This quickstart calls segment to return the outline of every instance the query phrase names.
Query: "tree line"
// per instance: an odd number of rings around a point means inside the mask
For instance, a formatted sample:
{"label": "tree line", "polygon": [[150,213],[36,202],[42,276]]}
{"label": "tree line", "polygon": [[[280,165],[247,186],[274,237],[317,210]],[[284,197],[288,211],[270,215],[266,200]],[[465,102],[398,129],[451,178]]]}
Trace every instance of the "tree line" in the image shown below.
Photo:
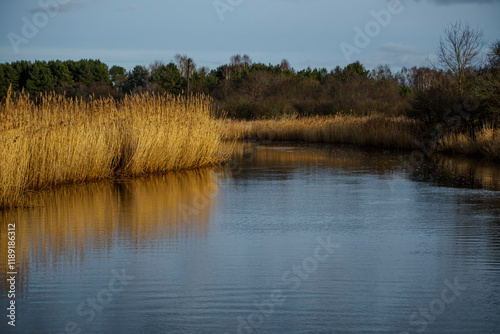
{"label": "tree line", "polygon": [[107,65],[98,60],[63,61],[57,60],[48,62],[42,61],[20,61],[0,64],[0,99],[5,96],[10,85],[14,91],[20,91],[23,89],[34,96],[40,93],[50,91],[67,92],[72,95],[77,95],[82,96],[105,87],[111,87],[111,82]]}
{"label": "tree line", "polygon": [[22,61],[0,64],[0,100],[5,96],[10,85],[14,91],[26,90],[33,96],[46,91],[54,91],[71,97],[110,96],[120,99],[126,95],[144,92],[179,94],[203,93],[211,96],[215,102],[230,118],[254,119],[343,114],[364,114],[380,113],[388,115],[404,115],[419,119],[424,125],[435,124],[447,124],[456,128],[476,128],[488,122],[498,125],[500,115],[500,40],[491,46],[486,61],[480,57],[483,44],[481,32],[460,21],[447,27],[437,51],[439,63],[424,67],[403,68],[394,74],[388,66],[381,66],[369,72],[359,61],[330,71],[325,68],[308,68],[297,71],[285,59],[279,64],[254,63],[248,55],[233,55],[228,63],[211,70],[205,67],[197,67],[194,61],[185,55],[177,55],[167,64],[157,61],[147,67],[138,65],[129,71],[119,66],[110,67],[98,60],[85,59],[78,61]]}

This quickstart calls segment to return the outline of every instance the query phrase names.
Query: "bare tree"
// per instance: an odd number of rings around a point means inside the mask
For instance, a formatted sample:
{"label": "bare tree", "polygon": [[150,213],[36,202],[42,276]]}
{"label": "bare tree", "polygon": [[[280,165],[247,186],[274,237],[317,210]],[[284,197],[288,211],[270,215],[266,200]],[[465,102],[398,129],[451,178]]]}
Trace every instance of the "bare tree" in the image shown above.
{"label": "bare tree", "polygon": [[497,40],[494,44],[490,46],[489,59],[488,66],[483,71],[476,88],[476,94],[482,98],[484,103],[492,113],[492,122],[495,124],[500,124],[500,40]]}
{"label": "bare tree", "polygon": [[482,59],[481,52],[485,44],[484,38],[484,34],[481,30],[472,28],[466,21],[461,20],[454,23],[450,23],[444,30],[444,36],[442,36],[437,50],[438,62],[441,67],[452,72],[455,77],[459,94],[462,94],[465,81],[465,75],[467,70],[477,67],[481,64]]}
{"label": "bare tree", "polygon": [[154,62],[149,65],[149,69],[150,73],[154,71],[156,69],[160,67],[166,65],[162,62],[164,61],[159,60],[155,60]]}
{"label": "bare tree", "polygon": [[413,69],[410,69],[404,66],[403,66],[401,70],[400,71],[396,73],[395,77],[397,80],[400,86],[404,86],[411,87],[412,83],[412,79]]}
{"label": "bare tree", "polygon": [[427,91],[441,82],[443,82],[444,77],[444,73],[440,70],[433,69],[425,67],[417,68],[413,66],[411,77],[411,83],[410,87],[418,92],[422,92]]}
{"label": "bare tree", "polygon": [[187,55],[175,54],[174,58],[177,64],[179,71],[181,75],[187,78],[191,76],[196,70],[196,65],[190,57],[189,59]]}
{"label": "bare tree", "polygon": [[237,54],[232,56],[231,56],[230,60],[231,66],[236,67],[234,68],[239,68],[242,64],[242,59],[241,55]]}
{"label": "bare tree", "polygon": [[280,68],[282,72],[290,70],[291,68],[290,64],[287,59],[284,59],[281,61]]}
{"label": "bare tree", "polygon": [[500,69],[500,39],[499,39],[490,47],[489,58],[489,66],[492,68]]}
{"label": "bare tree", "polygon": [[247,69],[252,65],[252,61],[250,57],[248,56],[250,55],[245,54],[244,56],[243,54],[242,61],[245,68],[246,69]]}
{"label": "bare tree", "polygon": [[394,76],[389,66],[387,65],[379,65],[377,68],[373,69],[370,75],[373,79],[380,81],[380,80],[384,80],[389,81],[394,79]]}
{"label": "bare tree", "polygon": [[230,57],[230,64],[232,68],[236,68],[237,69],[242,68],[247,69],[251,66],[252,62],[250,57],[247,54],[243,55],[237,54]]}

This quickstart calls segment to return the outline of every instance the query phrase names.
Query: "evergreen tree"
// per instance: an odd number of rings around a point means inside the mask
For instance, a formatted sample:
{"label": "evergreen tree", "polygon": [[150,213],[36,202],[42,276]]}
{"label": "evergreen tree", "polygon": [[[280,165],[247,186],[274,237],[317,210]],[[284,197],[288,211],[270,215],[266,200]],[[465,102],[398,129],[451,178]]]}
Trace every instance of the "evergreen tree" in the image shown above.
{"label": "evergreen tree", "polygon": [[130,90],[140,87],[145,87],[147,84],[149,75],[149,71],[143,66],[138,65],[134,67],[134,69],[129,73],[128,77],[130,86]]}
{"label": "evergreen tree", "polygon": [[0,64],[0,99],[6,96],[9,86],[12,85],[12,90],[15,91],[19,90],[19,75],[14,67],[8,63]]}
{"label": "evergreen tree", "polygon": [[19,90],[24,87],[26,87],[27,81],[29,78],[29,74],[33,66],[32,62],[26,61],[18,61],[11,64],[17,74],[18,78],[18,84]]}
{"label": "evergreen tree", "polygon": [[70,71],[66,63],[59,60],[55,60],[57,61],[49,61],[48,65],[49,65],[51,72],[52,76],[54,77],[55,85],[56,87],[60,87],[66,85],[70,85],[74,84],[74,81]]}
{"label": "evergreen tree", "polygon": [[177,67],[174,63],[170,63],[167,65],[162,65],[154,69],[151,75],[151,81],[164,89],[169,93],[175,94],[179,94],[182,92],[183,84],[184,83],[181,79],[181,75]]}
{"label": "evergreen tree", "polygon": [[38,93],[53,90],[55,87],[55,80],[53,76],[47,63],[45,62],[38,62],[38,61],[33,64],[32,68],[29,73],[29,77],[26,83],[26,88],[30,94],[34,95]]}
{"label": "evergreen tree", "polygon": [[127,74],[125,68],[118,66],[115,65],[110,68],[109,72],[109,76],[113,86],[118,92],[124,92],[124,87],[126,86],[128,78],[127,79]]}

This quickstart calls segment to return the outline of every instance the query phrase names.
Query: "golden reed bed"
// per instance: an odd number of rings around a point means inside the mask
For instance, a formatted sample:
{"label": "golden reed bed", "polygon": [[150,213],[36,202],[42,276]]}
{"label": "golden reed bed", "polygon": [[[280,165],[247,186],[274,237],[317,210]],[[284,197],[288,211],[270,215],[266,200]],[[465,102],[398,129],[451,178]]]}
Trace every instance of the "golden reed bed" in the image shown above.
{"label": "golden reed bed", "polygon": [[[417,121],[402,116],[396,117],[381,115],[362,116],[342,115],[327,117],[295,118],[274,120],[239,121],[229,120],[222,121],[224,125],[224,138],[240,140],[248,139],[259,140],[290,141],[300,141],[312,143],[326,143],[349,144],[360,146],[388,148],[412,150],[420,148],[422,130]],[[475,140],[469,135],[455,132],[441,133],[435,138],[433,152],[449,152],[459,154],[483,156],[493,160],[500,160],[500,129],[486,126],[477,132]]]}
{"label": "golden reed bed", "polygon": [[25,93],[12,97],[10,93],[0,104],[0,208],[4,208],[25,205],[26,193],[60,184],[112,178],[124,175],[128,176],[195,168],[222,163],[230,153],[222,147],[221,124],[211,119],[212,102],[207,96],[196,96],[189,99],[164,95],[153,95],[149,94],[130,96],[119,102],[110,98],[84,100],[67,98],[51,94],[43,95],[35,104]]}
{"label": "golden reed bed", "polygon": [[[201,95],[187,99],[180,97],[148,94],[129,96],[119,102],[112,99],[71,99],[52,94],[46,94],[34,102],[25,94],[19,94],[13,97],[10,93],[0,104],[0,209],[28,204],[25,196],[32,191],[51,187],[59,184],[84,182],[94,180],[197,168],[221,163],[228,158],[230,145],[222,145],[223,141],[249,139],[283,141],[301,141],[315,143],[334,143],[410,150],[419,148],[419,125],[416,121],[403,117],[394,117],[382,115],[361,116],[343,115],[336,116],[254,121],[214,120],[210,115],[213,108],[210,98]],[[485,156],[494,160],[500,160],[500,128],[484,127],[474,139],[467,135],[454,133],[447,133],[436,139],[434,152],[444,151],[462,154],[473,154]]]}
{"label": "golden reed bed", "polygon": [[416,133],[417,125],[415,121],[403,117],[373,116],[351,116],[338,115],[330,117],[296,118],[276,120],[239,121],[225,120],[225,139],[244,139],[290,141],[301,141],[315,143],[327,143],[350,144],[361,146],[367,146],[412,149],[419,148]]}

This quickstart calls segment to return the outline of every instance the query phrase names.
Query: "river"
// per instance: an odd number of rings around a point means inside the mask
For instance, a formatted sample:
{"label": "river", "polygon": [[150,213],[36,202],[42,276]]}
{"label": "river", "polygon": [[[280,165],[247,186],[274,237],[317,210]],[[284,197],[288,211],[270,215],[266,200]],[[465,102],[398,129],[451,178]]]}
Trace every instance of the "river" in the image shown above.
{"label": "river", "polygon": [[[288,333],[492,333],[500,331],[500,166],[470,159],[439,156],[418,166],[413,163],[409,153],[360,149],[347,146],[248,143],[237,145],[230,163],[225,167],[63,187],[42,192],[32,208],[1,212],[0,284],[2,313],[0,333]],[[15,328],[8,325],[9,287],[7,268],[7,224],[16,226]]]}

